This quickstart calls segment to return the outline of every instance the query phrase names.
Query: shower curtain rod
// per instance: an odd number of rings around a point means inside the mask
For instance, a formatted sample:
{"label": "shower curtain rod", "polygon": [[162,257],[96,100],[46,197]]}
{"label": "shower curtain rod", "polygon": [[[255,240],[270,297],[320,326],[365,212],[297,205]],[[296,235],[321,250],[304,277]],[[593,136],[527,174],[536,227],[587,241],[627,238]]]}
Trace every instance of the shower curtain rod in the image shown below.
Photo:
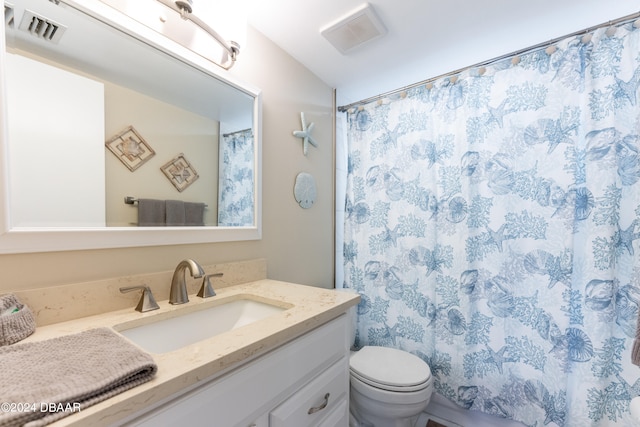
{"label": "shower curtain rod", "polygon": [[248,129],[244,129],[228,133],[223,134],[223,137],[227,137],[238,133],[242,133],[247,132],[252,130],[252,128],[246,128]]}
{"label": "shower curtain rod", "polygon": [[[621,24],[637,20],[640,16],[640,11],[626,16],[581,30],[541,43],[487,60],[449,72],[415,83],[352,103],[336,108],[340,112],[345,112],[356,106],[363,105],[423,85],[427,84],[446,77],[451,77],[469,69],[483,67],[511,57],[515,57],[524,53],[548,47],[553,45],[567,38],[587,34],[600,28],[617,26]],[[640,27],[640,21],[636,26]]]}

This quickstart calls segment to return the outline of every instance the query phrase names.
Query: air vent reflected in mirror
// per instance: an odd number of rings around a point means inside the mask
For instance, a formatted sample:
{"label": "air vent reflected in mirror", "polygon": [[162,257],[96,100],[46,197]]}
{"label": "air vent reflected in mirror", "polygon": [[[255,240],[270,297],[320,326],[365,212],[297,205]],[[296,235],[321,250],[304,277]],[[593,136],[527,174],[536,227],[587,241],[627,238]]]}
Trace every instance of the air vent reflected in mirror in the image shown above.
{"label": "air vent reflected in mirror", "polygon": [[19,29],[26,31],[47,41],[57,43],[66,29],[65,26],[37,14],[29,10],[26,10],[20,24]]}
{"label": "air vent reflected in mirror", "polygon": [[12,6],[11,5],[5,4],[4,8],[4,12],[5,24],[7,28],[13,28],[14,24],[14,11]]}

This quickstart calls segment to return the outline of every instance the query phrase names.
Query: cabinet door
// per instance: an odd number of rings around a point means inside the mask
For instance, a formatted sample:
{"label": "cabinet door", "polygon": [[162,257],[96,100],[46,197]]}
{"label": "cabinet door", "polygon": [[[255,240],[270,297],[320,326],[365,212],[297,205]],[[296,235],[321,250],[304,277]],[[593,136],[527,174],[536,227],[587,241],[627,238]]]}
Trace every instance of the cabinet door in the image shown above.
{"label": "cabinet door", "polygon": [[[344,419],[347,411],[348,384],[349,378],[347,359],[342,358],[323,373],[315,378],[282,404],[272,411],[270,417],[270,427],[285,427],[316,426],[329,418],[337,420]],[[332,424],[336,426],[341,424]]]}

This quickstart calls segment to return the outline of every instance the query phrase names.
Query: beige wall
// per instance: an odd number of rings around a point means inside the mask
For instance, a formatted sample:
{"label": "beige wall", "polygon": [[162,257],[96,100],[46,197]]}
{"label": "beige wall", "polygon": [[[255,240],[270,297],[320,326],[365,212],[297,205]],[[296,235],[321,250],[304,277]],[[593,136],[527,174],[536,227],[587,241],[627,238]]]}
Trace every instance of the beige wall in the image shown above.
{"label": "beige wall", "polygon": [[[332,90],[309,71],[259,33],[249,28],[247,48],[242,50],[237,65],[231,70],[232,74],[263,91],[263,237],[261,241],[100,250],[6,255],[0,255],[0,293],[23,289],[29,289],[173,269],[181,259],[191,257],[203,264],[210,264],[266,257],[268,278],[324,287],[333,287],[332,124]],[[311,173],[317,178],[318,198],[312,209],[302,210],[293,199],[293,186],[296,174],[303,171]],[[314,138],[320,143],[318,148],[311,147],[308,157],[303,156],[300,140],[292,136],[292,131],[300,129],[300,111],[305,111],[307,120],[315,123]]]}

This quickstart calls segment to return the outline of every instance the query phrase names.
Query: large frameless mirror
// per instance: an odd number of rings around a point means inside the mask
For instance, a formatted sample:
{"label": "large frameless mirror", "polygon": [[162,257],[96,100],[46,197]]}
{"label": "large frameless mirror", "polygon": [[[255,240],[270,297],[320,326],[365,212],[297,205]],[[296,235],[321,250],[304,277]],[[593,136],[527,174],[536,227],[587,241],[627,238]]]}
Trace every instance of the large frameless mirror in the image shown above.
{"label": "large frameless mirror", "polygon": [[103,3],[96,1],[9,0],[5,2],[4,38],[6,46],[0,64],[4,78],[2,153],[4,161],[3,222],[0,249],[3,253],[260,239],[260,146],[261,92],[235,80],[209,60]]}

